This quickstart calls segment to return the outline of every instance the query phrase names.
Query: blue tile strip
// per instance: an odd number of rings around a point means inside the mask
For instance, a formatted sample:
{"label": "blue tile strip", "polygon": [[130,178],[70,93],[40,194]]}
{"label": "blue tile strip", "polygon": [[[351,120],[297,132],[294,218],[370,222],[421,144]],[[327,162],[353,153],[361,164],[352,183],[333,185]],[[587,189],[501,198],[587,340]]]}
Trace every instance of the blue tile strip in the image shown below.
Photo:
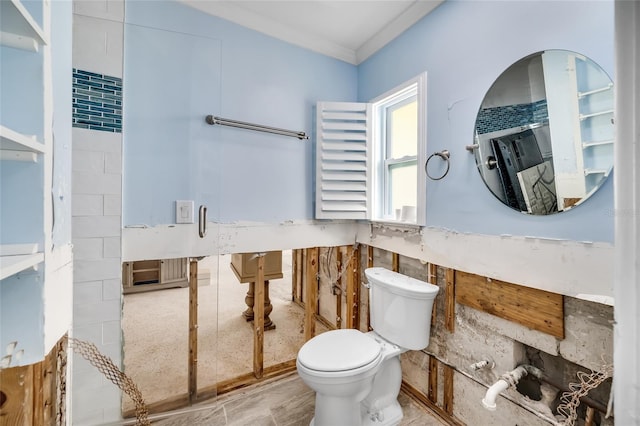
{"label": "blue tile strip", "polygon": [[476,129],[478,134],[482,134],[512,128],[529,124],[544,122],[548,121],[547,101],[544,99],[533,103],[503,106],[483,109],[479,111],[476,123]]}
{"label": "blue tile strip", "polygon": [[122,79],[101,74],[81,70],[73,68],[73,91],[72,95],[73,119],[72,126],[81,128],[118,133],[122,133]]}

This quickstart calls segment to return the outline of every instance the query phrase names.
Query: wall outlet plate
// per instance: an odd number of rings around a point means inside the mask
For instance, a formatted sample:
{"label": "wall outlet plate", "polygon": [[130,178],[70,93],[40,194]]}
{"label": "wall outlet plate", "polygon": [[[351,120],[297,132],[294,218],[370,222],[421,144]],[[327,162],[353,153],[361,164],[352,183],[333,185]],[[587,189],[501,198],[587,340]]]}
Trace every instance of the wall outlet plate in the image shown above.
{"label": "wall outlet plate", "polygon": [[190,224],[194,223],[194,200],[176,200],[176,224],[183,224],[185,223]]}

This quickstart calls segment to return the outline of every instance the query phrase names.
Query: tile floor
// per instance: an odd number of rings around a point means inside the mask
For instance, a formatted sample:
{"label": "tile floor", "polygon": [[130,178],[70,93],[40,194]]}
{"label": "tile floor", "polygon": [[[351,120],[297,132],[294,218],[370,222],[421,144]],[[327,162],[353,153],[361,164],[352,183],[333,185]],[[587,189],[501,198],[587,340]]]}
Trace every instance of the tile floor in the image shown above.
{"label": "tile floor", "polygon": [[[292,373],[284,377],[267,383],[256,385],[220,396],[216,405],[209,404],[191,407],[168,414],[150,416],[153,425],[166,426],[198,425],[215,426],[307,426],[313,417],[315,398],[314,392],[303,383],[296,373]],[[402,392],[399,397],[399,401],[403,409],[404,417],[400,425],[441,426],[446,424],[431,414]]]}

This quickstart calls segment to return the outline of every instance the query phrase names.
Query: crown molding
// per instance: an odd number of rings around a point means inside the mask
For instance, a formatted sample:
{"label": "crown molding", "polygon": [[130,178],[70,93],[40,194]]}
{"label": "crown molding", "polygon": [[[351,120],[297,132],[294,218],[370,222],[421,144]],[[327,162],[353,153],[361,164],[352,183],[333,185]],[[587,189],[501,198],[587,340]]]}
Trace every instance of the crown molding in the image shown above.
{"label": "crown molding", "polygon": [[445,1],[446,0],[418,0],[400,15],[356,50],[356,64],[360,64],[421,19]]}
{"label": "crown molding", "polygon": [[356,51],[326,40],[320,37],[316,37],[301,31],[286,27],[281,23],[225,1],[216,1],[180,0],[182,3],[211,15],[221,18],[292,44],[356,65]]}

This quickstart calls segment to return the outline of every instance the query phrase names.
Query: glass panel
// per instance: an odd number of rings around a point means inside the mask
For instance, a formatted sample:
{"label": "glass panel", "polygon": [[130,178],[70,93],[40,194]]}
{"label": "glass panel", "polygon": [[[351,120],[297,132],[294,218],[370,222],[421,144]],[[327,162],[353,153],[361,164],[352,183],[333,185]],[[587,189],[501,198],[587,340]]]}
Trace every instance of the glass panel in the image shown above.
{"label": "glass panel", "polygon": [[404,156],[413,156],[417,155],[417,103],[414,96],[411,102],[398,107],[390,108],[388,116],[389,121],[388,124],[389,133],[388,148],[388,158],[400,158]]}
{"label": "glass panel", "polygon": [[[390,201],[391,211],[387,213],[398,219],[401,219],[402,211],[403,206],[417,206],[417,166],[415,161],[409,164],[400,164],[390,167],[389,172],[389,177],[391,193]],[[406,220],[415,222],[415,217],[405,218],[413,220]]]}
{"label": "glass panel", "polygon": [[[188,349],[189,307],[188,268],[187,259],[150,260],[137,262],[127,262],[123,264],[123,283],[124,289],[122,322],[124,346],[124,371],[137,385],[148,404],[156,403],[186,394],[188,383]],[[122,400],[122,410],[127,413],[136,407],[131,399],[125,396]],[[174,280],[162,279],[168,268],[177,269],[179,265],[180,273]]]}
{"label": "glass panel", "polygon": [[198,274],[197,337],[197,387],[198,397],[209,403],[216,402],[212,398],[216,396],[216,384],[218,380],[218,335],[219,270],[220,268],[218,255],[211,255],[198,261]]}

